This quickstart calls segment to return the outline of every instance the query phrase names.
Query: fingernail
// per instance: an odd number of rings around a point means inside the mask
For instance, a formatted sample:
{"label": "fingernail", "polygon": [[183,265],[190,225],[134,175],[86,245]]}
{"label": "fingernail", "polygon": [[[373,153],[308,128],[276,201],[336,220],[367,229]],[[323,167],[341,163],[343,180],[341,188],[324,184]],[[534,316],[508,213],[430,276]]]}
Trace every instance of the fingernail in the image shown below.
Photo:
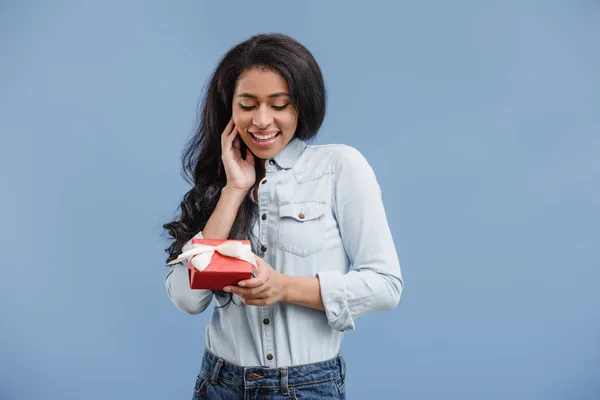
{"label": "fingernail", "polygon": [[242,282],[239,282],[238,285],[244,287],[242,286],[246,286],[246,284],[243,280]]}
{"label": "fingernail", "polygon": [[230,292],[230,287],[224,287],[223,291],[224,290],[226,292]]}

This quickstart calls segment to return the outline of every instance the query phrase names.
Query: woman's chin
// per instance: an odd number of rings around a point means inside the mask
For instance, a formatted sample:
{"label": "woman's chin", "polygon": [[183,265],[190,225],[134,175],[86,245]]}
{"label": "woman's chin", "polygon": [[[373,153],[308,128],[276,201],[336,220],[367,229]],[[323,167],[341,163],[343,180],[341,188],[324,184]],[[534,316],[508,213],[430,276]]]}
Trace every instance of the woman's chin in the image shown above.
{"label": "woman's chin", "polygon": [[263,160],[269,159],[275,156],[279,151],[274,150],[270,149],[269,150],[261,149],[251,149],[252,153],[254,154],[256,158]]}
{"label": "woman's chin", "polygon": [[257,147],[252,144],[248,147],[256,157],[263,160],[271,158],[278,154],[282,149],[281,143],[278,142],[268,147]]}

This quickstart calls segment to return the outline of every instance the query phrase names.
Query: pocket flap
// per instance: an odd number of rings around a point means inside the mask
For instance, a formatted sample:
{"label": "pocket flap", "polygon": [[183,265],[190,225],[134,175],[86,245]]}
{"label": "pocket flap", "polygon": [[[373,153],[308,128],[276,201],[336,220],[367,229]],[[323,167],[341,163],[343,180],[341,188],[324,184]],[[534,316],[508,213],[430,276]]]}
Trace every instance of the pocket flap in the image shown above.
{"label": "pocket flap", "polygon": [[288,217],[296,219],[298,221],[306,221],[316,219],[325,214],[327,205],[327,202],[309,201],[311,202],[291,203],[281,203],[279,209],[279,217]]}

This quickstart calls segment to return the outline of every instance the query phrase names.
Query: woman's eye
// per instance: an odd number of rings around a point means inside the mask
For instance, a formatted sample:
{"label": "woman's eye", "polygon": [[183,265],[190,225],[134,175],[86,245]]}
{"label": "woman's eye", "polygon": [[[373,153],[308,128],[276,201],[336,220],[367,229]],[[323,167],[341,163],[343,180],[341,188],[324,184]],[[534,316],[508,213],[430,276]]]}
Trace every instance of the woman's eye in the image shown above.
{"label": "woman's eye", "polygon": [[[242,110],[248,111],[252,110],[256,108],[256,106],[249,106],[241,104],[239,105]],[[275,105],[271,106],[271,107],[276,110],[279,111],[283,110],[289,106],[289,104],[284,104],[286,105],[276,106]]]}

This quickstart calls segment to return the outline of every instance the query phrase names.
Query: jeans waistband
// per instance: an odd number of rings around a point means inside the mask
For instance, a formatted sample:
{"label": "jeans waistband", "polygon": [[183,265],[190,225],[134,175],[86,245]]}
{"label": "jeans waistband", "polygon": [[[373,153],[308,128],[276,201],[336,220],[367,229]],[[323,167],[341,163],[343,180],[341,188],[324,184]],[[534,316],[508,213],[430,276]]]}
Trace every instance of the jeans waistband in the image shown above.
{"label": "jeans waistband", "polygon": [[223,359],[206,349],[203,357],[202,368],[210,377],[211,381],[215,384],[222,379],[246,388],[282,388],[286,393],[288,387],[340,378],[345,381],[345,372],[346,368],[345,361],[341,354],[331,359],[315,363],[284,367],[271,368],[258,366],[246,367],[237,365]]}

